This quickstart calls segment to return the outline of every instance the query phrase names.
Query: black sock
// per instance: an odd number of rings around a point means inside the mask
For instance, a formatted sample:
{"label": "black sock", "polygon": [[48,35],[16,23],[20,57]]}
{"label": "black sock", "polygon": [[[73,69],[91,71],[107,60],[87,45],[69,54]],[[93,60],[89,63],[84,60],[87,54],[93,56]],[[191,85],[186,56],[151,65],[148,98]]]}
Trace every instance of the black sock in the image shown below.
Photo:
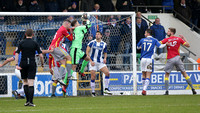
{"label": "black sock", "polygon": [[29,89],[28,85],[24,85],[24,90],[26,97],[26,102],[29,102]]}
{"label": "black sock", "polygon": [[29,95],[30,103],[33,103],[34,90],[34,86],[29,86]]}

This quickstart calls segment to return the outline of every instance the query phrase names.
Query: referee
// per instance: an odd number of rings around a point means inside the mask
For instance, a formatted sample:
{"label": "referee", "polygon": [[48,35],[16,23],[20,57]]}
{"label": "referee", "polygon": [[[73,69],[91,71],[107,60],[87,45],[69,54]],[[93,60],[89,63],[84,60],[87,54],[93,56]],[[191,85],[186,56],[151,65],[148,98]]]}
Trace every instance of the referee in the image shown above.
{"label": "referee", "polygon": [[[38,52],[40,59],[42,67],[43,67],[44,61],[43,63],[43,58],[42,51],[40,49],[39,45],[33,39],[32,41],[33,34],[33,30],[31,29],[27,29],[25,33],[26,38],[22,41],[20,43],[18,46],[18,48],[15,55],[16,69],[20,70],[21,74],[21,78],[23,79],[24,89],[26,97],[26,104],[25,102],[24,106],[31,106],[35,107],[34,103],[33,105],[34,88],[34,81],[36,73],[36,68],[37,66],[35,60],[35,55],[36,51]],[[18,56],[21,50],[22,56],[21,61],[19,66],[18,64]]]}

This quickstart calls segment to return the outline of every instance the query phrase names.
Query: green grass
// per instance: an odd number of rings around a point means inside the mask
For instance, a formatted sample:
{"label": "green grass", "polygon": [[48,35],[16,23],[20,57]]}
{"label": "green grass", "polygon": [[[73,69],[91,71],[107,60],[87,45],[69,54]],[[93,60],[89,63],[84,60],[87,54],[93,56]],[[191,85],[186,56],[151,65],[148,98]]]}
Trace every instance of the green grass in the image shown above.
{"label": "green grass", "polygon": [[36,97],[34,98],[34,102],[36,105],[36,107],[27,107],[23,106],[25,102],[25,100],[19,99],[21,100],[17,100],[13,98],[0,98],[0,113],[17,113],[21,112],[26,113],[200,113],[200,95],[172,95],[166,96],[162,95],[158,96],[157,95],[153,96],[147,95],[149,96],[99,96],[94,98],[92,97],[71,97],[63,98],[59,97],[53,98],[44,98]]}

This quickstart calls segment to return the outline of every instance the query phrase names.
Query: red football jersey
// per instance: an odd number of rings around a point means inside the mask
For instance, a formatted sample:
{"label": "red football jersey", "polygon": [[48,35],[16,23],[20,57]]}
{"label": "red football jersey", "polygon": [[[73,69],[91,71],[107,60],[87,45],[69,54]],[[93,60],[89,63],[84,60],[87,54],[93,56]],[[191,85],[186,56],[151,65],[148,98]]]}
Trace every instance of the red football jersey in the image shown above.
{"label": "red football jersey", "polygon": [[61,26],[57,31],[55,35],[53,40],[52,41],[50,46],[49,49],[52,49],[50,47],[52,46],[57,47],[61,47],[62,43],[63,42],[65,38],[63,37],[67,37],[71,42],[73,39],[73,37],[72,32],[69,36],[67,29],[63,26]]}
{"label": "red football jersey", "polygon": [[180,47],[180,44],[184,45],[186,42],[182,39],[179,37],[171,36],[171,37],[163,39],[164,40],[160,41],[163,45],[164,44],[168,42],[170,45],[171,46],[167,46],[167,59],[170,59],[178,55],[180,55],[179,51]]}

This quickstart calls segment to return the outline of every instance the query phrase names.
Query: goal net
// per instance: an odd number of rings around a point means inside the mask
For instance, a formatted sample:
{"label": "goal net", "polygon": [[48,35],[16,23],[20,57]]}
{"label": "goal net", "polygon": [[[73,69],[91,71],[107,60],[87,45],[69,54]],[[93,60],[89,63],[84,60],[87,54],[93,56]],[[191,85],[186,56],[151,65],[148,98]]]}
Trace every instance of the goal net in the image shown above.
{"label": "goal net", "polygon": [[[137,89],[136,78],[136,61],[135,20],[135,12],[88,12],[89,18],[91,22],[92,26],[85,35],[82,43],[83,47],[82,50],[85,51],[88,43],[95,38],[96,31],[100,31],[103,35],[102,40],[107,43],[107,51],[108,55],[107,62],[107,66],[110,72],[110,90],[115,94],[136,94]],[[20,41],[24,38],[25,34],[25,30],[30,28],[34,30],[34,35],[33,39],[39,44],[42,49],[48,49],[49,46],[56,32],[62,24],[64,19],[68,19],[71,21],[77,19],[81,25],[82,23],[81,17],[83,12],[70,13],[68,12],[50,13],[46,12],[44,13],[20,12],[22,13],[14,12],[16,13],[0,12],[0,43],[0,52],[1,64],[8,58],[13,57],[13,53]],[[40,67],[39,60],[36,60],[38,65],[37,74],[35,84],[36,85],[35,94],[37,96],[47,96],[50,91],[50,85],[51,77],[49,72],[48,61],[48,54],[44,55],[45,63],[44,68]],[[15,76],[14,72],[15,68],[15,62],[13,61],[2,67],[0,69],[2,73],[0,76],[0,81],[1,85],[5,85],[6,87],[0,89],[0,95],[13,95],[9,92],[17,89],[18,80]],[[78,79],[76,87],[78,91],[78,95],[84,93],[89,93],[86,91],[90,91],[90,74],[87,67],[85,70],[87,76],[86,80],[82,80],[79,75],[74,74]],[[98,73],[96,77],[97,79],[96,86],[96,90],[102,93],[103,85],[103,80],[104,78],[102,73]],[[67,39],[62,43],[66,43],[66,48],[69,53],[70,50],[71,42]],[[57,91],[58,95],[62,95],[61,92],[61,87],[55,91]],[[78,64],[77,73],[79,70],[82,62],[81,60],[79,66]]]}

